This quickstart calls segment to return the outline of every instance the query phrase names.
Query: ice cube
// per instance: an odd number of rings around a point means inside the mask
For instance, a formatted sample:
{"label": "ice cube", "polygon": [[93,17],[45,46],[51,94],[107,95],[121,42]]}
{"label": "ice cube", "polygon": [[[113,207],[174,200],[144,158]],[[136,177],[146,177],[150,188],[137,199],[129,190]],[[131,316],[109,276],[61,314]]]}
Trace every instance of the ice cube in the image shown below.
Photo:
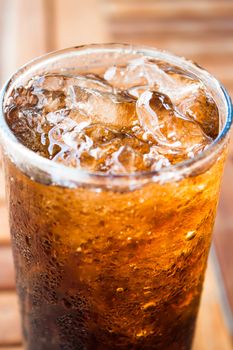
{"label": "ice cube", "polygon": [[[11,106],[11,108],[14,106],[19,108],[26,107],[28,108],[32,108],[38,104],[38,98],[32,93],[32,89],[28,89],[22,86],[21,86],[13,90],[12,94],[8,99],[8,106]],[[6,107],[7,109],[9,108],[7,107]]]}
{"label": "ice cube", "polygon": [[55,90],[51,85],[51,89],[39,88],[36,84],[32,91],[32,93],[38,101],[36,107],[43,110],[43,113],[49,113],[49,112],[58,110],[66,107],[65,98],[65,94],[63,90]]}
{"label": "ice cube", "polygon": [[204,132],[210,137],[214,139],[218,136],[219,130],[219,114],[217,106],[212,96],[209,94],[201,83],[193,84],[194,85],[187,86],[182,89],[178,90],[175,98],[174,102],[178,107],[182,113],[188,115],[200,124]]}
{"label": "ice cube", "polygon": [[145,165],[149,168],[154,171],[158,171],[165,167],[167,167],[171,165],[171,164],[168,158],[164,155],[159,153],[159,151],[158,147],[154,146],[151,146],[149,152],[145,154],[144,153],[143,160]]}
{"label": "ice cube", "polygon": [[153,64],[155,64],[168,75],[174,79],[179,84],[184,85],[189,84],[187,85],[192,84],[199,81],[196,76],[192,73],[180,67],[176,66],[173,65],[167,62],[155,59],[150,59],[149,62]]}
{"label": "ice cube", "polygon": [[111,92],[112,88],[102,79],[98,77],[93,75],[87,76],[73,76],[58,74],[48,74],[43,76],[37,76],[30,80],[28,84],[28,88],[31,93],[31,95],[38,99],[37,104],[37,108],[44,109],[44,113],[48,113],[66,107],[66,97],[69,93],[70,89],[75,86],[83,87],[97,90],[98,91]]}
{"label": "ice cube", "polygon": [[105,80],[115,88],[123,90],[136,86],[140,86],[145,85],[147,84],[147,80],[144,74],[143,66],[144,64],[144,59],[136,59],[130,61],[129,64],[109,67],[106,71],[104,75]]}
{"label": "ice cube", "polygon": [[143,163],[143,159],[141,154],[139,153],[134,149],[128,145],[124,145],[119,148],[116,152],[112,153],[110,160],[107,163],[108,168],[109,166],[108,173],[116,174],[125,173],[132,173],[136,171],[140,171],[144,164]]}
{"label": "ice cube", "polygon": [[163,92],[169,96],[174,104],[177,106],[181,113],[187,115],[197,121],[201,125],[204,132],[209,136],[214,139],[217,137],[219,130],[219,115],[217,106],[213,98],[207,90],[202,82],[194,75],[177,67],[163,63],[157,63],[160,69],[164,70],[165,73],[172,78],[176,85],[175,87],[172,84],[160,85],[159,91]]}
{"label": "ice cube", "polygon": [[[53,152],[53,146],[56,145],[60,146],[62,148],[76,148],[82,143],[87,141],[82,131],[85,127],[89,125],[89,121],[85,121],[78,123],[74,120],[67,116],[63,119],[62,119],[58,122],[49,130],[48,135],[50,143],[49,148],[49,152],[52,156]],[[50,112],[49,119],[50,121],[51,119],[51,114]]]}
{"label": "ice cube", "polygon": [[67,165],[78,167],[80,163],[80,158],[84,152],[89,152],[89,151],[93,145],[92,139],[86,135],[84,129],[89,125],[85,122],[77,124],[75,121],[67,117],[59,123],[50,129],[48,135],[49,143],[48,150],[51,159],[62,162]]}
{"label": "ice cube", "polygon": [[104,145],[110,142],[119,137],[120,137],[120,135],[116,129],[115,131],[112,127],[111,129],[103,125],[99,124],[93,124],[86,127],[85,128],[85,134],[87,135],[93,140],[94,144],[95,145],[104,144]]}
{"label": "ice cube", "polygon": [[104,79],[97,75],[93,74],[87,74],[89,75],[81,76],[76,76],[77,82],[75,85],[82,87],[93,89],[104,92],[113,92],[113,89],[111,85]]}
{"label": "ice cube", "polygon": [[55,74],[48,74],[41,76],[37,76],[30,80],[28,86],[33,86],[33,91],[45,91],[43,90],[52,91],[62,91],[66,92],[70,86],[78,86],[93,89],[95,89],[99,91],[112,92],[112,88],[105,80],[98,76],[91,74],[83,76],[79,75],[72,75],[53,73]]}
{"label": "ice cube", "polygon": [[120,66],[115,66],[111,67],[105,72],[104,77],[113,87],[124,90],[127,89],[131,89],[137,86],[157,87],[161,92],[166,92],[175,88],[177,88],[177,83],[174,79],[161,69],[157,66],[155,62],[151,62],[145,58],[140,58],[129,61],[128,65]]}
{"label": "ice cube", "polygon": [[6,109],[6,118],[7,122],[11,125],[12,130],[20,141],[26,146],[31,149],[35,152],[38,152],[43,155],[47,157],[47,152],[46,148],[41,141],[42,135],[46,134],[46,133],[49,128],[46,119],[42,113],[31,107],[26,103],[24,105],[25,100],[21,99],[22,104],[18,103],[20,104],[16,107],[13,103],[11,107]]}
{"label": "ice cube", "polygon": [[83,88],[76,86],[70,86],[67,96],[66,100],[66,104],[68,108],[77,110],[83,115],[90,118],[93,123],[101,123],[104,125],[110,125],[114,126],[118,128],[122,128],[131,126],[133,122],[137,119],[136,114],[136,104],[135,99],[122,93],[114,94],[105,92],[101,92],[96,90],[87,88]]}
{"label": "ice cube", "polygon": [[68,118],[72,120],[77,124],[83,125],[84,122],[85,126],[90,124],[91,123],[91,119],[87,116],[84,115],[80,113],[80,111],[73,109],[63,108],[52,112],[45,114],[46,119],[51,125],[55,125],[63,121],[64,121],[64,119]]}
{"label": "ice cube", "polygon": [[148,86],[136,86],[131,88],[130,88],[127,90],[128,94],[132,96],[137,99],[139,98],[141,94],[147,90],[148,90]]}
{"label": "ice cube", "polygon": [[144,130],[150,133],[150,134],[156,142],[158,146],[158,153],[170,155],[180,154],[184,154],[189,157],[193,157],[198,152],[204,149],[211,141],[209,137],[205,135],[200,125],[194,120],[180,113],[176,110],[169,97],[159,92],[145,91],[140,97],[137,102],[137,111],[140,123]]}

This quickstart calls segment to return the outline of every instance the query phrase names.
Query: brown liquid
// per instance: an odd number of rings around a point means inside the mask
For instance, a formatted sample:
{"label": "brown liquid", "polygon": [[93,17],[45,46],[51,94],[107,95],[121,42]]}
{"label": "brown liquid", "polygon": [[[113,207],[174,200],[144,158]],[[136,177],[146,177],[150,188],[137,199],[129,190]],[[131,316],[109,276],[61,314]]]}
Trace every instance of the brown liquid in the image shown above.
{"label": "brown liquid", "polygon": [[10,195],[11,228],[17,275],[17,285],[22,307],[24,333],[28,350],[79,349],[154,349],[173,350],[190,349],[206,265],[215,213],[222,162],[221,161],[207,173],[193,178],[183,180],[180,184],[149,185],[139,190],[123,193],[108,191],[96,193],[86,188],[68,189],[36,183],[19,172],[12,164],[8,164],[8,175],[15,179],[7,184]]}
{"label": "brown liquid", "polygon": [[[151,183],[132,191],[125,189],[121,191],[111,188],[100,191],[82,186],[72,189],[40,183],[32,180],[15,167],[10,161],[6,159],[12,240],[16,267],[18,292],[20,297],[26,348],[30,350],[113,350],[117,349],[144,350],[190,350],[204,276],[219,192],[219,185],[224,159],[224,154],[205,172],[174,182],[161,184]],[[161,159],[160,168],[191,157],[190,152],[200,152],[215,137],[216,129],[201,128],[201,120],[186,121],[178,116],[170,99],[161,92],[149,90],[144,96],[150,99],[150,106],[159,118],[159,134],[148,116],[143,100],[140,104],[142,115],[135,114],[134,98],[123,95],[124,110],[129,110],[133,125],[123,125],[125,114],[120,120],[120,124],[108,125],[101,120],[102,112],[95,113],[95,119],[86,128],[81,136],[77,131],[75,135],[76,149],[70,143],[68,148],[63,133],[56,133],[57,138],[48,133],[54,126],[48,119],[41,122],[53,100],[58,99],[55,109],[65,106],[63,91],[58,97],[50,93],[48,105],[38,108],[38,97],[33,101],[30,88],[13,92],[13,104],[6,109],[8,123],[20,141],[45,157],[76,167],[83,167],[90,170],[111,173],[129,173],[137,171],[155,169]],[[77,140],[87,135],[94,143],[86,152],[77,153]],[[19,118],[19,109],[28,109],[38,114],[30,119],[24,115]],[[102,148],[104,156],[90,159],[90,152],[98,147]],[[128,154],[114,158],[113,154],[126,144]],[[146,162],[152,146],[156,161]],[[175,139],[170,140],[169,131],[175,124]],[[216,105],[211,105],[212,115],[217,116]],[[77,106],[66,113],[76,110],[74,118],[79,118]],[[180,146],[172,146],[179,138],[183,141]],[[18,92],[20,101],[17,106],[16,96]],[[140,120],[145,115],[145,126]],[[140,121],[133,124],[136,117]],[[206,104],[200,106],[205,110]],[[23,95],[28,97],[22,101]]]}

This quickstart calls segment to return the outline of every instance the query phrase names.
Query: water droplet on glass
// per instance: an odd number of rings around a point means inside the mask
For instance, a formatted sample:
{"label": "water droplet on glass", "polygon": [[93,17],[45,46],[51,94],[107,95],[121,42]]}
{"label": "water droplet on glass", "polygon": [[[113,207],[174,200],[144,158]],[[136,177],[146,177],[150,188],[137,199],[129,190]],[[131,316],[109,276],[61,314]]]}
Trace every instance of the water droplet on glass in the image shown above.
{"label": "water droplet on glass", "polygon": [[185,240],[187,240],[188,241],[193,239],[196,235],[196,231],[195,230],[193,231],[188,231],[185,236]]}
{"label": "water droplet on glass", "polygon": [[146,311],[150,309],[155,307],[156,306],[156,302],[155,301],[151,301],[145,304],[140,308],[145,311]]}
{"label": "water droplet on glass", "polygon": [[147,331],[146,330],[143,330],[139,331],[136,335],[137,338],[145,337],[147,335]]}

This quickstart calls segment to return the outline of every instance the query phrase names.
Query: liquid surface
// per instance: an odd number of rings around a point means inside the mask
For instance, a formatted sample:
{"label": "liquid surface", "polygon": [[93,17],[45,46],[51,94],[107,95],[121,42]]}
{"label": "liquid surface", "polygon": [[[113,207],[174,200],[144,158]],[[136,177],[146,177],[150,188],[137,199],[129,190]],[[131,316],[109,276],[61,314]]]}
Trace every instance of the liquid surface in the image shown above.
{"label": "liquid surface", "polygon": [[202,83],[195,77],[177,67],[170,66],[166,63],[145,58],[138,58],[128,62],[128,64],[109,67],[98,75],[88,73],[84,75],[72,75],[57,73],[35,76],[26,85],[14,89],[6,104],[5,110],[7,123],[20,142],[34,151],[47,158],[71,167],[84,168],[89,171],[113,174],[125,174],[143,171],[152,171],[160,169],[193,157],[208,147],[218,134],[219,126],[219,119],[218,110],[215,102]]}

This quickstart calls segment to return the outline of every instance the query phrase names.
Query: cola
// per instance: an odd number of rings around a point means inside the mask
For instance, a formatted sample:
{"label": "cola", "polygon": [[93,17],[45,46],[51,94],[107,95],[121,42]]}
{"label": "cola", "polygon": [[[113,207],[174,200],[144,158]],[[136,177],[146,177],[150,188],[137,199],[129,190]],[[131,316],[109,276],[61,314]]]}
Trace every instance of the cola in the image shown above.
{"label": "cola", "polygon": [[[126,55],[124,65],[122,61],[123,53],[119,52],[118,62],[107,64],[103,59],[100,65],[93,58],[87,70],[79,71],[78,66],[71,69],[53,70],[35,74],[11,89],[4,103],[4,119],[19,144],[34,152],[35,157],[49,168],[51,163],[55,170],[53,177],[48,178],[48,168],[18,164],[9,156],[5,156],[5,161],[12,241],[16,269],[17,287],[20,300],[25,347],[29,350],[99,350],[129,349],[134,350],[189,350],[191,346],[200,299],[215,216],[221,176],[226,153],[225,146],[211,153],[211,149],[221,131],[220,110],[213,94],[197,74],[159,58],[155,59],[143,53],[131,58]],[[70,181],[59,181],[64,172],[78,177]],[[195,167],[199,159],[206,160]]]}

